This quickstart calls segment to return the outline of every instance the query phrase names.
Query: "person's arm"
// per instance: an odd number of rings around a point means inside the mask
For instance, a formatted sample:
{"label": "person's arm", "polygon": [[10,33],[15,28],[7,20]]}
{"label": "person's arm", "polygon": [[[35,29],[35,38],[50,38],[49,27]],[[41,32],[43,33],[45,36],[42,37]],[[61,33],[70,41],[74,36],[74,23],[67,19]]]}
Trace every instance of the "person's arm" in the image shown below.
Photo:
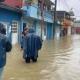
{"label": "person's arm", "polygon": [[37,43],[38,47],[37,45],[39,51],[42,47],[42,40],[38,35],[37,39]]}
{"label": "person's arm", "polygon": [[6,52],[10,52],[12,48],[12,45],[10,41],[6,39]]}

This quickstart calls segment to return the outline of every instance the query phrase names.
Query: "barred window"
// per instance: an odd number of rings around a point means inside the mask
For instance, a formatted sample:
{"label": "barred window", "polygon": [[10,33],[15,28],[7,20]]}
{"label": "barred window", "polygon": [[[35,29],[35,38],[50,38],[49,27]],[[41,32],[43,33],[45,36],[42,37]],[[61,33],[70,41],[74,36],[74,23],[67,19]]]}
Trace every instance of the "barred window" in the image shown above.
{"label": "barred window", "polygon": [[15,21],[13,21],[12,24],[12,33],[17,33],[18,23]]}

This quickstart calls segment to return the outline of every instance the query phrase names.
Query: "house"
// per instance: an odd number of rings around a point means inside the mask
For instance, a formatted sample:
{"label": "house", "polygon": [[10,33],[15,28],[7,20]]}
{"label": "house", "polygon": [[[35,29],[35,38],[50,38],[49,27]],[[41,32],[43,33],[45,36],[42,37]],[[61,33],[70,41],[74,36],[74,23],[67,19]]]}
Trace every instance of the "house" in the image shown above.
{"label": "house", "polygon": [[[13,44],[18,43],[16,42],[20,41],[20,37],[19,34],[20,36],[20,32],[21,20],[22,12],[17,6],[14,6],[17,5],[17,2],[15,5],[13,4],[12,3],[13,1],[14,4],[15,1],[17,0],[13,0],[12,1],[12,2],[10,1],[12,0],[7,0],[4,1],[6,2],[0,3],[0,22],[4,24],[6,28],[7,32],[6,30],[6,35],[12,43]],[[8,1],[9,1],[9,2],[8,3]]]}
{"label": "house", "polygon": [[42,37],[42,39],[53,39],[53,15],[51,11],[51,6],[54,5],[50,0],[45,0],[47,1],[43,2],[44,0],[39,1],[41,0],[5,0],[4,2],[0,3],[0,22],[4,24],[6,28],[7,32],[6,31],[6,35],[12,43],[13,44],[17,43],[18,41],[20,44],[21,40],[21,33],[27,25],[29,27],[34,27],[36,31],[36,34]]}
{"label": "house", "polygon": [[58,31],[59,34],[57,35],[63,36],[72,34],[71,33],[71,27],[72,21],[70,16],[71,16],[69,12],[63,11],[57,11],[56,14],[56,21],[59,25],[60,26],[56,27],[56,31],[57,29],[56,34]]}
{"label": "house", "polygon": [[47,40],[48,39],[52,39],[53,37],[53,17],[51,11],[51,5],[55,5],[49,0],[44,0],[46,1],[42,0],[24,0],[24,4],[22,8],[23,12],[24,10],[22,18],[21,20],[22,20],[23,27],[22,31],[24,28],[24,27],[28,25],[30,27],[34,27],[36,30],[36,34],[40,36],[44,39],[45,36]]}

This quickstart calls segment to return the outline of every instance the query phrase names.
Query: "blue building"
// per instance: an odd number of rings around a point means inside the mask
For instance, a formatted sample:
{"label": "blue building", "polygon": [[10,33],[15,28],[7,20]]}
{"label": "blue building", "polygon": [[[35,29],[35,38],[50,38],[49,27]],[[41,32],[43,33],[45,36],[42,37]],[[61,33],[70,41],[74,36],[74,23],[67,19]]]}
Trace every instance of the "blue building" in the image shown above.
{"label": "blue building", "polygon": [[6,28],[7,32],[6,30],[6,35],[13,44],[18,43],[16,42],[20,41],[20,35],[19,37],[20,33],[21,19],[22,13],[21,15],[21,10],[20,10],[17,8],[15,8],[8,6],[5,4],[0,3],[0,22],[4,24]]}
{"label": "blue building", "polygon": [[22,19],[21,23],[22,21],[22,27],[23,25],[22,30],[23,30],[25,26],[32,27],[34,27],[36,30],[36,34],[40,36],[42,35],[43,40],[44,38],[48,39],[52,39],[53,37],[53,16],[51,12],[51,8],[53,4],[50,0],[45,0],[45,2],[42,1],[44,0],[30,0],[30,3],[29,0],[24,0],[25,5],[22,7],[23,12],[24,10],[23,15],[21,21]]}
{"label": "blue building", "polygon": [[[53,4],[50,0],[46,0],[44,4],[40,3],[39,4],[39,0],[29,0],[31,1],[30,4],[27,4],[28,1],[24,0],[25,6],[24,4],[21,9],[21,5],[20,7],[13,6],[15,7],[2,3],[0,3],[0,22],[4,24],[6,28],[7,32],[6,31],[6,35],[12,43],[13,44],[18,43],[16,42],[20,43],[21,41],[21,33],[26,26],[30,27],[34,27],[36,31],[36,34],[40,36],[42,35],[43,40],[44,38],[48,39],[52,39],[53,37],[53,16],[51,12],[51,7]],[[43,6],[43,7],[40,6],[44,5]],[[44,0],[40,0],[42,1]],[[43,11],[43,15],[42,13]]]}

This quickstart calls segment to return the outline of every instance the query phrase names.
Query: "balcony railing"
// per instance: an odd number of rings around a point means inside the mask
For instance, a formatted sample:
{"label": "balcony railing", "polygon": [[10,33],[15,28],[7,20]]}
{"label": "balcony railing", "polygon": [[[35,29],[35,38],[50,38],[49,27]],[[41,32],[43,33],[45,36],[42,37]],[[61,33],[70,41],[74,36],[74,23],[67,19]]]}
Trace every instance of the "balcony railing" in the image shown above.
{"label": "balcony railing", "polygon": [[[41,20],[41,10],[37,5],[33,4],[24,6],[23,7],[22,9],[28,13],[26,15],[31,17],[36,18]],[[50,11],[44,10],[43,13],[44,21],[53,22],[52,13]]]}

